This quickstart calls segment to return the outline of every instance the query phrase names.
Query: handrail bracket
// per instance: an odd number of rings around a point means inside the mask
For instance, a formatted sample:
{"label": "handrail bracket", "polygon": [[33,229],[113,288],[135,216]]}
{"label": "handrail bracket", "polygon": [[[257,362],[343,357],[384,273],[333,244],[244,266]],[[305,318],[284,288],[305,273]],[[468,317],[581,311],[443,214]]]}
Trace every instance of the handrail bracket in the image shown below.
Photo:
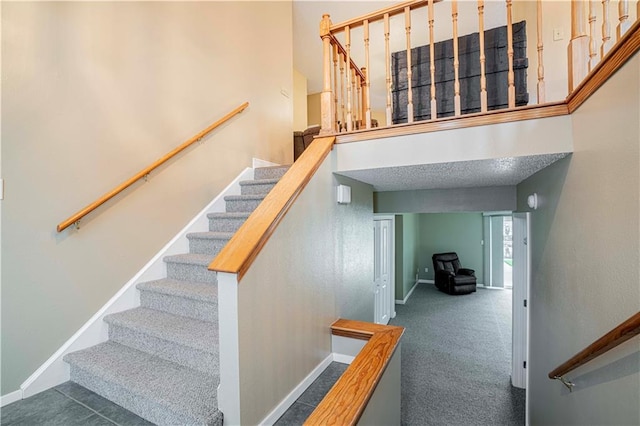
{"label": "handrail bracket", "polygon": [[554,378],[555,380],[559,380],[569,391],[570,392],[572,392],[573,387],[575,387],[575,383],[572,382],[568,380],[563,376],[555,376]]}

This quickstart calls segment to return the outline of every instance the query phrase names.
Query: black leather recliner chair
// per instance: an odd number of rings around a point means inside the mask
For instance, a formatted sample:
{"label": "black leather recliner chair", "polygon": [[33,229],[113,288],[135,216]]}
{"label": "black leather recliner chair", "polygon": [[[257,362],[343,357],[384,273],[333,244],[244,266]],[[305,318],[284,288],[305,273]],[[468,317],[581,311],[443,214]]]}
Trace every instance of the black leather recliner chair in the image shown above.
{"label": "black leather recliner chair", "polygon": [[449,253],[439,253],[432,256],[435,278],[435,284],[438,289],[444,292],[452,295],[467,294],[476,291],[476,279],[474,270],[466,268],[462,268],[458,256],[454,251]]}

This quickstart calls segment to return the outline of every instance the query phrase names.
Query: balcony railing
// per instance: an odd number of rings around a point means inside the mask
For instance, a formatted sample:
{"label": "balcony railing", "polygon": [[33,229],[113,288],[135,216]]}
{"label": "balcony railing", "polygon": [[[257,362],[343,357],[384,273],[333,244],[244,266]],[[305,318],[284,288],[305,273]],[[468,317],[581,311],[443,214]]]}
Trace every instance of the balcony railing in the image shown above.
{"label": "balcony railing", "polygon": [[[545,13],[559,13],[551,4],[541,1],[515,3],[511,0],[500,2],[459,2],[455,0],[417,0],[406,2],[334,25],[327,13],[323,16],[320,25],[320,36],[323,42],[323,87],[321,95],[321,134],[331,134],[398,125],[398,111],[406,118],[406,123],[437,121],[467,114],[487,114],[491,109],[518,110],[526,106],[565,103],[631,28],[639,14],[640,1],[636,2],[630,14],[630,0],[573,0],[568,4],[561,2],[568,26],[571,30],[569,44],[561,49],[554,43],[549,65],[553,70],[554,93],[549,98],[545,78],[545,40],[552,31],[554,40],[564,37],[562,27],[545,28]],[[485,45],[486,22],[506,24],[506,78],[493,79],[488,85],[488,50]],[[461,85],[461,58],[459,22],[463,17],[467,33],[477,32],[478,54],[475,64],[463,64],[465,68],[480,68],[474,83]],[[514,49],[514,8],[519,19],[524,18],[537,53],[524,56]],[[535,95],[530,103],[516,95],[516,86],[521,87],[527,73],[515,73],[515,61],[521,64],[535,64]],[[438,43],[443,41],[443,34],[452,34],[450,58],[436,61]],[[435,79],[445,71],[437,67],[443,67],[452,72],[451,93],[442,93]],[[492,96],[492,90],[507,93],[504,105],[497,106],[488,101]],[[392,73],[393,61],[398,61],[399,53],[406,62],[406,71]],[[478,106],[465,111],[461,106],[464,99],[478,98]],[[414,56],[422,51],[429,61],[421,69]],[[421,74],[428,87],[417,90],[416,73]],[[559,51],[568,52],[566,69],[557,56]],[[558,90],[558,80],[567,80],[567,90]],[[440,111],[443,102],[452,102],[451,111]],[[401,100],[393,83],[407,91]],[[404,38],[404,47],[398,52],[398,38]],[[384,40],[373,40],[374,31]],[[505,15],[496,18],[496,13]],[[372,106],[374,98],[378,104]],[[475,14],[470,21],[469,14]],[[416,46],[423,46],[419,52]]]}

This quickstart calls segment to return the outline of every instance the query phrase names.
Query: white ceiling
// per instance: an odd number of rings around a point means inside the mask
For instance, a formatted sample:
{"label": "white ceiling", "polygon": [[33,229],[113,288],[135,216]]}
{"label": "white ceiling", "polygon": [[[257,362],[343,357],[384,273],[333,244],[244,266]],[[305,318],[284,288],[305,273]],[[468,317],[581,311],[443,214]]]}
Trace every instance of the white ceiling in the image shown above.
{"label": "white ceiling", "polygon": [[375,191],[391,191],[429,189],[442,189],[517,185],[525,179],[567,155],[569,155],[565,153],[539,155],[507,158],[441,163],[338,172],[337,173],[372,185]]}

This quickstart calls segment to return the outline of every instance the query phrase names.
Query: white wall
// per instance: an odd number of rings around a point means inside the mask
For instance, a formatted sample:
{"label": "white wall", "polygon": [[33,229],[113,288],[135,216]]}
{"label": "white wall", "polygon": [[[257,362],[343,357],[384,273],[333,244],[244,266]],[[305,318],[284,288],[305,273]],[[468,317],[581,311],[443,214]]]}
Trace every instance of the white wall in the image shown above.
{"label": "white wall", "polygon": [[518,210],[527,212],[526,197],[533,192],[537,192],[540,208],[531,212],[532,281],[530,307],[531,323],[528,397],[530,401],[531,424],[640,424],[640,379],[639,366],[640,342],[637,337],[565,376],[577,385],[570,394],[561,383],[547,378],[549,372],[629,317],[640,310],[640,149],[640,58],[638,54],[624,66],[571,116],[574,130],[574,153],[543,170],[518,185]]}
{"label": "white wall", "polygon": [[296,70],[294,68],[293,73],[293,129],[296,131],[304,131],[307,127],[307,80],[305,76]]}
{"label": "white wall", "polygon": [[238,299],[240,399],[241,424],[255,424],[263,418],[331,352],[331,335],[329,326],[339,317],[373,322],[373,277],[372,187],[352,181],[352,204],[339,206],[336,202],[336,187],[338,183],[332,175],[332,169],[335,159],[335,150],[323,163],[262,250],[238,286]]}
{"label": "white wall", "polygon": [[[292,104],[280,94],[282,88],[292,94],[292,5],[287,2],[149,2],[2,3],[2,170],[8,191],[2,207],[2,395],[15,389],[92,315],[193,216],[256,157],[280,163],[291,162]],[[160,171],[83,221],[81,230],[56,233],[55,225],[245,101],[251,102],[249,109]]]}

